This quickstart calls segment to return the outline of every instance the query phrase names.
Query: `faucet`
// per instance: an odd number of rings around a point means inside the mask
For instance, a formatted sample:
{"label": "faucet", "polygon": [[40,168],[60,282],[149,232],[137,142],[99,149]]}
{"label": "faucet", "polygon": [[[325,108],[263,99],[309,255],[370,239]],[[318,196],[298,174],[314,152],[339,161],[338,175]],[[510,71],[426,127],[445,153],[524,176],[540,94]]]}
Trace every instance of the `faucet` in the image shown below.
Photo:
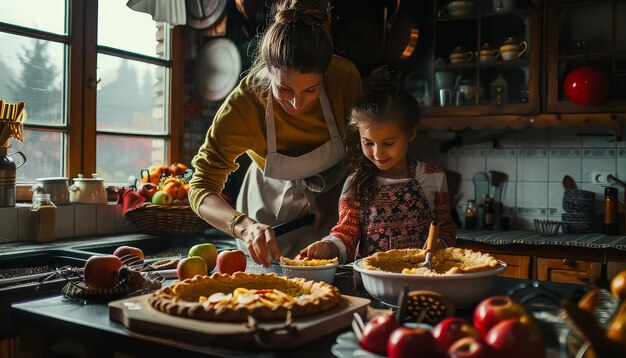
{"label": "faucet", "polygon": [[[612,174],[607,175],[607,179],[610,183],[614,183],[619,185],[623,187],[624,191],[624,205],[626,205],[626,182],[625,182],[622,180],[621,180]],[[625,223],[626,221],[626,209],[624,214],[625,218]]]}

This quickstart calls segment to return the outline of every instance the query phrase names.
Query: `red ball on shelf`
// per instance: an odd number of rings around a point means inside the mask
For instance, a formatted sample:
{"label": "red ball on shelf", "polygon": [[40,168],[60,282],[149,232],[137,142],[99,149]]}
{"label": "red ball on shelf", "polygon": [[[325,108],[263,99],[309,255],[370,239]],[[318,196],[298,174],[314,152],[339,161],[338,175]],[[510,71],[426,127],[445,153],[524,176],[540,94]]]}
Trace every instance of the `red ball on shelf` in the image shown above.
{"label": "red ball on shelf", "polygon": [[564,86],[564,91],[567,99],[573,103],[581,105],[594,105],[600,103],[606,99],[609,93],[610,83],[609,77],[605,71],[595,66],[583,66],[575,69],[570,72],[565,79]]}

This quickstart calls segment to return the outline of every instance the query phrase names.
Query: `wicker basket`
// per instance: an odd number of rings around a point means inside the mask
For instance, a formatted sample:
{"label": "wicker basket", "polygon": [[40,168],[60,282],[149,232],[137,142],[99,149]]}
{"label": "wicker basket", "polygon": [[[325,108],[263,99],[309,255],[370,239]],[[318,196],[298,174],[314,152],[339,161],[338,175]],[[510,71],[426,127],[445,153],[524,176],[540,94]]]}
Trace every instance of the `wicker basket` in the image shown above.
{"label": "wicker basket", "polygon": [[139,228],[141,232],[154,235],[181,235],[198,234],[203,233],[205,229],[210,228],[209,224],[195,214],[192,210],[190,206],[164,206],[150,204],[127,212],[126,215],[135,226]]}

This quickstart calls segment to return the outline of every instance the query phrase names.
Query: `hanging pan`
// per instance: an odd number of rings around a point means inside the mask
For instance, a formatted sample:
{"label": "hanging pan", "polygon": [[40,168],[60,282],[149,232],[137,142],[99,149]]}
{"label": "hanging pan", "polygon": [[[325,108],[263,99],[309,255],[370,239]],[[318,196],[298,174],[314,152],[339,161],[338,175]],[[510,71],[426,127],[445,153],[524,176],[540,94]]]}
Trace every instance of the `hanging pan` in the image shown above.
{"label": "hanging pan", "polygon": [[187,15],[187,24],[196,29],[202,30],[207,29],[217,24],[222,19],[226,12],[227,0],[185,0]]}
{"label": "hanging pan", "polygon": [[[401,0],[396,0],[395,8],[390,16],[386,14],[385,46],[386,56],[389,61],[395,61],[407,59],[412,55],[415,50],[419,37],[420,33],[416,19],[411,16],[401,12],[400,7]],[[384,11],[389,11],[386,7]]]}

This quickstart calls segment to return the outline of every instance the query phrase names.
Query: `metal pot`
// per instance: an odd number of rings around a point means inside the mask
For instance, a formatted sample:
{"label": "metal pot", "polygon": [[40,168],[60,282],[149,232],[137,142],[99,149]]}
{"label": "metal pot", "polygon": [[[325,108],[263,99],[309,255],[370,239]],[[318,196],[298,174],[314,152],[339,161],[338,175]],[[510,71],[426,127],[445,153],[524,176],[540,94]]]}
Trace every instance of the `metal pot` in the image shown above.
{"label": "metal pot", "polygon": [[[0,207],[6,207],[15,206],[16,198],[16,169],[22,166],[26,162],[26,158],[22,152],[15,152],[11,154],[7,154],[8,148],[0,146]],[[22,162],[17,166],[11,156],[18,155],[22,158]]]}
{"label": "metal pot", "polygon": [[65,177],[48,177],[44,178],[36,178],[37,183],[31,187],[30,191],[33,192],[33,202],[36,195],[41,193],[45,193],[50,194],[52,202],[57,205],[68,205],[70,202],[69,195],[70,197],[69,184],[69,179]]}
{"label": "metal pot", "polygon": [[69,187],[70,195],[70,203],[93,204],[107,204],[107,194],[104,185],[104,179],[97,177],[97,174],[92,174],[92,178],[86,178],[80,173],[77,178],[73,178],[74,184]]}

